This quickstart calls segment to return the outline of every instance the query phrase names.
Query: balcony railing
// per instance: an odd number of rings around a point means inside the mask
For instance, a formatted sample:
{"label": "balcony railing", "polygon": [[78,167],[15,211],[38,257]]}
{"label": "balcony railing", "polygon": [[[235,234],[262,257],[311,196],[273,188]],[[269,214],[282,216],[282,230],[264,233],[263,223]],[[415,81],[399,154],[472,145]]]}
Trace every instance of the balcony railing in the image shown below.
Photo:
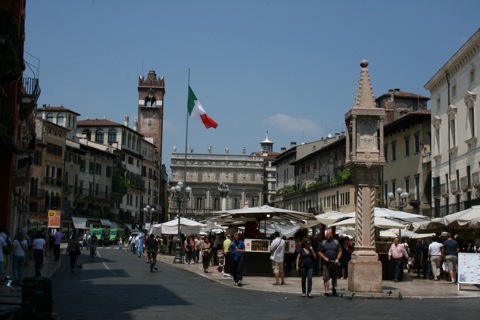
{"label": "balcony railing", "polygon": [[57,179],[49,177],[44,177],[44,179],[45,185],[59,187],[63,187],[63,183],[62,179]]}

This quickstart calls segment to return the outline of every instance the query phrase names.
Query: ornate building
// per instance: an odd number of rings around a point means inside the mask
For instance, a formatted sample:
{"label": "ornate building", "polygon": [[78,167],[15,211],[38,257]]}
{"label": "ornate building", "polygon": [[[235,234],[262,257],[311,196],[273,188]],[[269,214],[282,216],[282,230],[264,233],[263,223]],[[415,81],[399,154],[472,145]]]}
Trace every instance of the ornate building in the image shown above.
{"label": "ornate building", "polygon": [[[230,187],[226,203],[226,209],[243,208],[246,204],[250,207],[260,206],[264,204],[265,184],[265,175],[264,158],[256,154],[247,155],[245,149],[241,155],[231,155],[227,147],[224,154],[214,154],[210,146],[207,153],[197,154],[191,147],[190,154],[178,153],[174,146],[171,159],[171,175],[170,186],[174,186],[180,181],[186,181],[186,185],[192,188],[192,193],[186,205],[186,217],[202,220],[211,216],[211,212],[221,210],[221,195],[218,187],[222,182]],[[170,219],[174,218],[178,211],[178,203],[172,202],[170,206]]]}

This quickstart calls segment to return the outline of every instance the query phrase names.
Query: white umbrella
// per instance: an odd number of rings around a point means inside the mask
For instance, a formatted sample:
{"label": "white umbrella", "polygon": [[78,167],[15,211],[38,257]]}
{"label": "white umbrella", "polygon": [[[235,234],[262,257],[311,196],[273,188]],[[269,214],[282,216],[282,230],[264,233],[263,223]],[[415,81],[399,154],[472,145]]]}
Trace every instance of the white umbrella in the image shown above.
{"label": "white umbrella", "polygon": [[433,219],[429,222],[422,223],[414,232],[421,233],[426,233],[439,232],[446,231],[455,234],[462,230],[471,229],[476,229],[480,227],[480,223],[478,223],[480,220],[480,206],[472,206],[471,208],[441,217]]}
{"label": "white umbrella", "polygon": [[[390,219],[402,222],[406,222],[410,223],[421,222],[429,221],[430,219],[429,217],[421,215],[409,213],[402,211],[397,211],[385,208],[375,207],[374,210],[374,217],[380,217]],[[347,217],[355,217],[355,212],[351,212],[346,214]]]}
{"label": "white umbrella", "polygon": [[[152,233],[156,235],[163,234],[178,234],[178,218],[169,221],[161,224],[156,224],[151,226],[149,230],[150,235]],[[201,228],[205,226],[205,225],[196,221],[181,217],[180,220],[180,232],[183,234],[198,234]]]}
{"label": "white umbrella", "polygon": [[[396,221],[380,217],[374,217],[374,223],[375,227],[380,228],[388,229],[391,228],[403,228],[407,225]],[[338,226],[354,226],[356,223],[355,218],[348,218],[329,225],[329,227]]]}
{"label": "white umbrella", "polygon": [[351,217],[353,217],[348,213],[332,211],[331,212],[327,212],[316,215],[315,216],[316,220],[320,223],[327,226],[340,220]]}

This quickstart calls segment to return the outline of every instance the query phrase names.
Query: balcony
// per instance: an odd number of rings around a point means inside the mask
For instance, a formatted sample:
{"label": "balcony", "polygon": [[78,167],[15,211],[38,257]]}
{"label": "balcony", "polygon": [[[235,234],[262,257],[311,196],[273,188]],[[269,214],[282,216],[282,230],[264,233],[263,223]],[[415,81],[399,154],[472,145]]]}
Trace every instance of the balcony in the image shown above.
{"label": "balcony", "polygon": [[44,180],[45,186],[51,186],[58,187],[62,188],[63,187],[63,183],[62,179],[57,179],[49,177],[44,177]]}
{"label": "balcony", "polygon": [[36,105],[41,92],[39,85],[39,79],[35,78],[31,78],[23,77],[22,99],[21,100],[19,116],[21,120],[25,119],[29,116],[33,114],[33,111]]}

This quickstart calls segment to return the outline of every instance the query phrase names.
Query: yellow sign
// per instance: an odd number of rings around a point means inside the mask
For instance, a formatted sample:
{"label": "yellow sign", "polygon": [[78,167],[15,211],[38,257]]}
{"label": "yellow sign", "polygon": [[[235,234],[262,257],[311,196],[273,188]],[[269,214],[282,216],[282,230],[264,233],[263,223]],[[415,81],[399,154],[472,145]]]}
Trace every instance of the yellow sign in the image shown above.
{"label": "yellow sign", "polygon": [[60,228],[60,224],[61,212],[60,210],[49,210],[48,213],[48,227],[51,228]]}

